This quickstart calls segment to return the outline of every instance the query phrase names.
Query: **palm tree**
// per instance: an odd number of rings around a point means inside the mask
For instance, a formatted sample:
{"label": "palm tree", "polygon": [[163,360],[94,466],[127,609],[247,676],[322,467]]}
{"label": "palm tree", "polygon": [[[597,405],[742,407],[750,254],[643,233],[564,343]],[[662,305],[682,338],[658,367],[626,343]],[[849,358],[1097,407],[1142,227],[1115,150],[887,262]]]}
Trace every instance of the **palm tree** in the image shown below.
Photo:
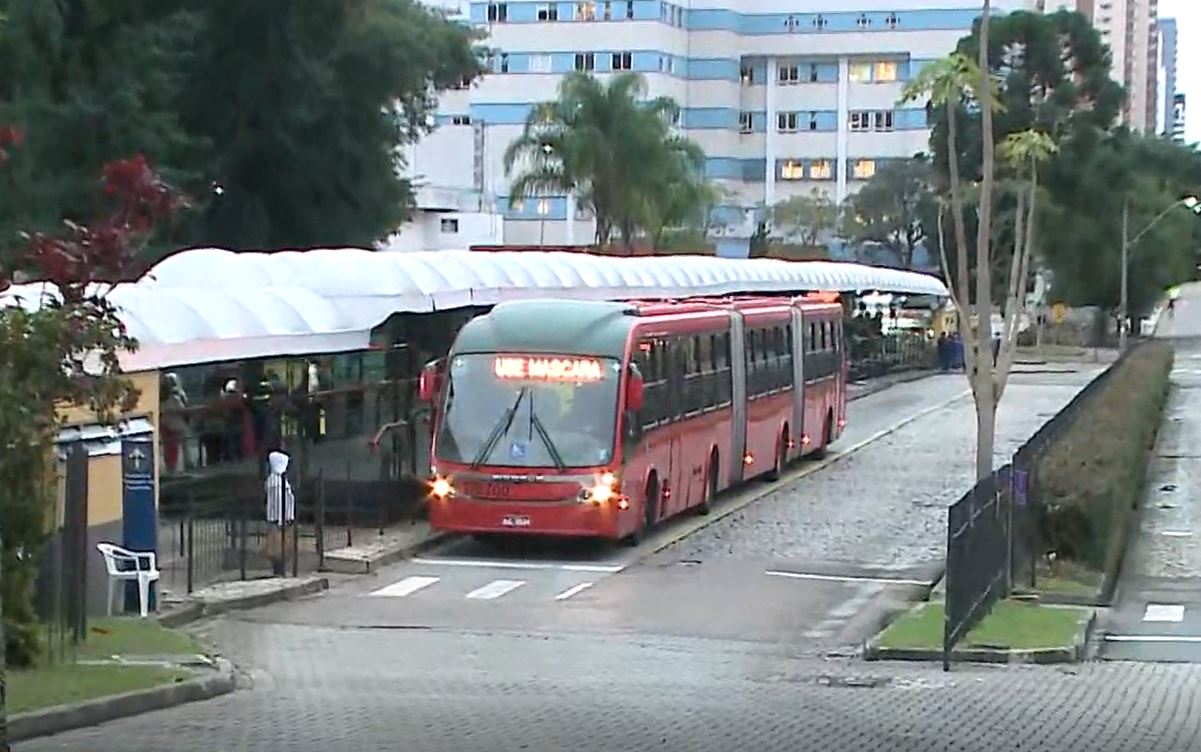
{"label": "palm tree", "polygon": [[653,226],[651,217],[669,213],[665,207],[674,200],[671,193],[681,184],[689,184],[702,179],[704,154],[695,144],[672,132],[671,123],[680,113],[677,104],[668,97],[646,99],[646,81],[637,73],[619,73],[606,84],[586,73],[572,73],[560,83],[558,100],[534,107],[520,136],[507,147],[503,160],[507,175],[521,162],[522,168],[509,188],[512,198],[551,193],[575,192],[580,201],[591,208],[596,220],[596,243],[609,243],[616,230],[629,247],[637,230]]}

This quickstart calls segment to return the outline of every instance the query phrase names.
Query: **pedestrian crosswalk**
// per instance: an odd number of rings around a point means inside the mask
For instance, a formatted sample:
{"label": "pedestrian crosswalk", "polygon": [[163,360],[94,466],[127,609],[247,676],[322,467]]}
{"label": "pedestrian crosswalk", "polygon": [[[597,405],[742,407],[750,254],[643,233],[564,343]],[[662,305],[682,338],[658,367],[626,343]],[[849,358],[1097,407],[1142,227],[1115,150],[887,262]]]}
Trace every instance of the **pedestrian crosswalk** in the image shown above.
{"label": "pedestrian crosswalk", "polygon": [[602,580],[623,570],[623,565],[614,563],[544,562],[431,558],[425,559],[417,558],[410,561],[393,575],[396,579],[365,593],[373,599],[404,599],[437,600],[452,599],[471,602],[516,601],[554,603],[578,598]]}

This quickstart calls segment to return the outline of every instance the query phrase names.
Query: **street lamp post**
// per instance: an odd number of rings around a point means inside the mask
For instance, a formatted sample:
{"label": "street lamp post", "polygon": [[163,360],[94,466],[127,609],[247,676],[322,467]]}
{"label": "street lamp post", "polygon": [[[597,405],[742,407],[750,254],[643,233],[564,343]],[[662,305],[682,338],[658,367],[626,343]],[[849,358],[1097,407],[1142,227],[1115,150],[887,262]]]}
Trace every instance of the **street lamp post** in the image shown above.
{"label": "street lamp post", "polygon": [[1187,196],[1173,203],[1152,220],[1133,237],[1129,236],[1129,223],[1130,203],[1128,195],[1123,202],[1121,260],[1121,282],[1119,312],[1119,351],[1124,352],[1127,344],[1128,312],[1129,249],[1149,231],[1173,210],[1183,206],[1196,213],[1201,213],[1201,200],[1193,196]]}

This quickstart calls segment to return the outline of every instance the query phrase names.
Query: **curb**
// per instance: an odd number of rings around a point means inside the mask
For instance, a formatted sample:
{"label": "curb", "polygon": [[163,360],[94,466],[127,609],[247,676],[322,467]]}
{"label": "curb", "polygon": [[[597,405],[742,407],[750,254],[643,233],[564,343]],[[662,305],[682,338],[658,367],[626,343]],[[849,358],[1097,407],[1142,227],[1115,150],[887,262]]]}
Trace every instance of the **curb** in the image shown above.
{"label": "curb", "polygon": [[275,591],[255,594],[223,600],[209,601],[191,601],[177,610],[161,615],[158,619],[161,626],[168,628],[176,628],[205,617],[212,616],[234,611],[251,609],[320,592],[329,588],[329,579],[324,577],[313,577]]}
{"label": "curb", "polygon": [[379,568],[418,555],[436,547],[452,537],[452,533],[432,533],[427,538],[384,552],[372,557],[360,558],[346,558],[337,556],[332,553],[326,553],[324,571],[354,575],[370,574],[374,568]]}
{"label": "curb", "polygon": [[[1071,645],[1031,650],[1011,650],[1000,648],[976,648],[956,649],[951,652],[950,658],[953,663],[1009,664],[1044,665],[1080,663],[1085,660],[1097,619],[1097,611],[1093,610],[1084,622]],[[866,661],[894,660],[898,661],[942,662],[943,654],[941,650],[914,648],[891,648],[881,647],[877,636],[866,644],[863,656]]]}
{"label": "curb", "polygon": [[233,692],[236,687],[236,676],[234,668],[228,661],[218,658],[215,674],[173,684],[125,693],[80,703],[55,707],[11,716],[8,720],[9,741],[17,742],[99,724],[118,719],[215,697]]}
{"label": "curb", "polygon": [[852,402],[872,395],[888,389],[894,386],[921,380],[939,374],[938,370],[923,369],[904,374],[893,380],[883,383],[877,382],[863,391],[854,395],[848,395],[847,401]]}

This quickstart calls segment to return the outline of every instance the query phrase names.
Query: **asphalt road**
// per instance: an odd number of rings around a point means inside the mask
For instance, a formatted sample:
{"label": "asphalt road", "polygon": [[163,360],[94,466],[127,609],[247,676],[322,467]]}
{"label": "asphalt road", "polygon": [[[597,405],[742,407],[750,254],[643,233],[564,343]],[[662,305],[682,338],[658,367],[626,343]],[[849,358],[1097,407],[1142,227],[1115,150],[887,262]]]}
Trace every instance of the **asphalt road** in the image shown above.
{"label": "asphalt road", "polygon": [[1178,353],[1171,378],[1172,389],[1148,479],[1147,493],[1142,504],[1139,529],[1126,560],[1119,586],[1117,604],[1105,620],[1101,654],[1106,659],[1201,663],[1201,285],[1186,286],[1173,316],[1163,316],[1156,335],[1173,343]]}
{"label": "asphalt road", "polygon": [[[1068,669],[959,667],[945,675],[934,667],[863,663],[846,655],[882,607],[933,580],[940,568],[946,509],[971,483],[973,414],[962,377],[947,376],[897,387],[854,403],[842,451],[863,445],[837,461],[798,468],[801,477],[773,486],[758,483],[724,499],[712,521],[689,517],[667,526],[639,549],[485,548],[462,542],[337,587],[325,595],[207,622],[203,632],[246,672],[253,687],[233,695],[20,745],[17,750],[88,749],[130,752],[224,750],[675,750],[1157,750],[1195,750],[1201,731],[1201,667],[1099,663]],[[1001,409],[998,451],[1008,453],[1073,396],[1091,373],[1017,374]]]}

